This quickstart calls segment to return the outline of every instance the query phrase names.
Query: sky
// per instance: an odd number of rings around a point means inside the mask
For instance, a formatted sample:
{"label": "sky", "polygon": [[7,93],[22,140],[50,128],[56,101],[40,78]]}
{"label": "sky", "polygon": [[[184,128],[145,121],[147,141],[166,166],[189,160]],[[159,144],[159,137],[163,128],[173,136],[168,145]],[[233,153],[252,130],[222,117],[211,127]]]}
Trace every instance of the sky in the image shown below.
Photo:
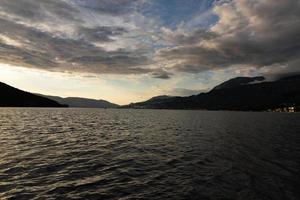
{"label": "sky", "polygon": [[120,104],[142,101],[154,96],[161,95],[187,96],[203,92],[228,79],[238,76],[255,76],[262,75],[271,79],[300,73],[300,0],[131,0],[0,0],[0,81],[30,92],[66,97],[73,96],[108,100]]}

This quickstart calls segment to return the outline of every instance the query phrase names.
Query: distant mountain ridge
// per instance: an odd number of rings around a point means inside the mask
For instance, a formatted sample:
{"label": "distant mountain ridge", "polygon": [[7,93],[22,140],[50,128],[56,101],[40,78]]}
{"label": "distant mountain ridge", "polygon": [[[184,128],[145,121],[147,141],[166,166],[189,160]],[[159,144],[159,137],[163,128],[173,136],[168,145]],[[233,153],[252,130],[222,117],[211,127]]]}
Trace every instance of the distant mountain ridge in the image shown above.
{"label": "distant mountain ridge", "polygon": [[70,106],[68,107],[86,108],[115,108],[119,107],[119,105],[103,100],[90,99],[86,98],[76,97],[70,97],[64,98],[57,96],[52,96],[48,95],[36,94],[50,99],[51,99],[60,103],[60,104],[64,104]]}
{"label": "distant mountain ridge", "polygon": [[259,76],[255,77],[239,77],[233,78],[220,84],[213,88],[213,90],[229,88],[231,88],[244,85],[253,83],[257,83],[265,80],[266,79],[262,76]]}
{"label": "distant mountain ridge", "polygon": [[4,83],[0,82],[0,107],[68,107],[65,105],[59,104],[58,102],[27,92],[18,89],[10,86]]}
{"label": "distant mountain ridge", "polygon": [[231,79],[217,86],[207,93],[200,93],[200,94],[187,97],[172,97],[164,99],[156,99],[149,101],[133,103],[122,108],[134,108],[157,109],[193,109],[216,110],[227,110],[250,111],[261,111],[283,107],[292,106],[300,107],[300,76],[294,76],[292,77],[288,77],[272,82],[266,82],[264,77],[239,77]]}
{"label": "distant mountain ridge", "polygon": [[161,96],[156,96],[149,99],[148,101],[153,101],[165,99],[173,98],[175,96],[163,95],[159,95]]}
{"label": "distant mountain ridge", "polygon": [[[163,95],[155,97],[143,102],[133,103],[125,106],[121,106],[121,108],[133,108],[156,109],[193,109],[216,110],[228,110],[251,111],[260,111],[291,107],[300,108],[300,76],[295,76],[285,77],[276,81],[267,82],[264,77],[239,77],[231,79],[220,84],[207,93],[201,93],[197,95],[193,95],[188,97],[179,97]],[[49,96],[29,93],[0,82],[0,107],[63,107],[100,108],[119,108],[120,106],[104,100],[99,100],[75,97],[62,98],[55,96]]]}

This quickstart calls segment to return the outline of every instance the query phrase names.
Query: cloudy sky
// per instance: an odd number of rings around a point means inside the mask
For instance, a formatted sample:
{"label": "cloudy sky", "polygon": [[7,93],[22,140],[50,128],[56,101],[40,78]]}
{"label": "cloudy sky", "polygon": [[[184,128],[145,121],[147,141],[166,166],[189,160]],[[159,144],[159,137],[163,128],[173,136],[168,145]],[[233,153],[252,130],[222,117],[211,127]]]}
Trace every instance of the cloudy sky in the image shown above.
{"label": "cloudy sky", "polygon": [[76,96],[108,100],[116,103],[123,104],[144,100],[153,96],[164,94],[175,95],[190,95],[205,91],[217,84],[232,77],[263,75],[272,78],[300,73],[300,0],[294,0],[0,0],[0,81],[28,91],[61,96]]}

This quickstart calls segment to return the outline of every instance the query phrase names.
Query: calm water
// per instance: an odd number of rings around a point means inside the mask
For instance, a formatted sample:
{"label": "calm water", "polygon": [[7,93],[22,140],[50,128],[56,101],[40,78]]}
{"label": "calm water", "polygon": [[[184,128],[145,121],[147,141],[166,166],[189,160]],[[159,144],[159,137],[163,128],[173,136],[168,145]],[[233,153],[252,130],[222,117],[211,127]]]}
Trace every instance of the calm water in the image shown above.
{"label": "calm water", "polygon": [[0,199],[188,199],[239,199],[243,200],[252,199],[276,199],[280,200],[289,199],[298,199],[300,193],[297,187],[300,183],[299,171],[300,167],[300,114],[228,112],[181,111],[151,110],[54,109],[2,109],[0,111]]}

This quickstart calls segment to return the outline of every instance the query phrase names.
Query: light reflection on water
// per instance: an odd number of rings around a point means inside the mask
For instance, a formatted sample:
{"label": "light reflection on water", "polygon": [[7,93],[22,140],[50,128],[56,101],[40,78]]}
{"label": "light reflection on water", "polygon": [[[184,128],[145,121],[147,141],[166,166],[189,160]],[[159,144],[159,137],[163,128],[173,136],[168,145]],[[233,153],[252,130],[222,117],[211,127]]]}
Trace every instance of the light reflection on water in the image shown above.
{"label": "light reflection on water", "polygon": [[0,198],[25,199],[65,199],[160,199],[297,199],[299,195],[297,186],[299,182],[300,134],[300,114],[267,113],[223,112],[157,110],[61,109],[1,108],[0,113]]}

